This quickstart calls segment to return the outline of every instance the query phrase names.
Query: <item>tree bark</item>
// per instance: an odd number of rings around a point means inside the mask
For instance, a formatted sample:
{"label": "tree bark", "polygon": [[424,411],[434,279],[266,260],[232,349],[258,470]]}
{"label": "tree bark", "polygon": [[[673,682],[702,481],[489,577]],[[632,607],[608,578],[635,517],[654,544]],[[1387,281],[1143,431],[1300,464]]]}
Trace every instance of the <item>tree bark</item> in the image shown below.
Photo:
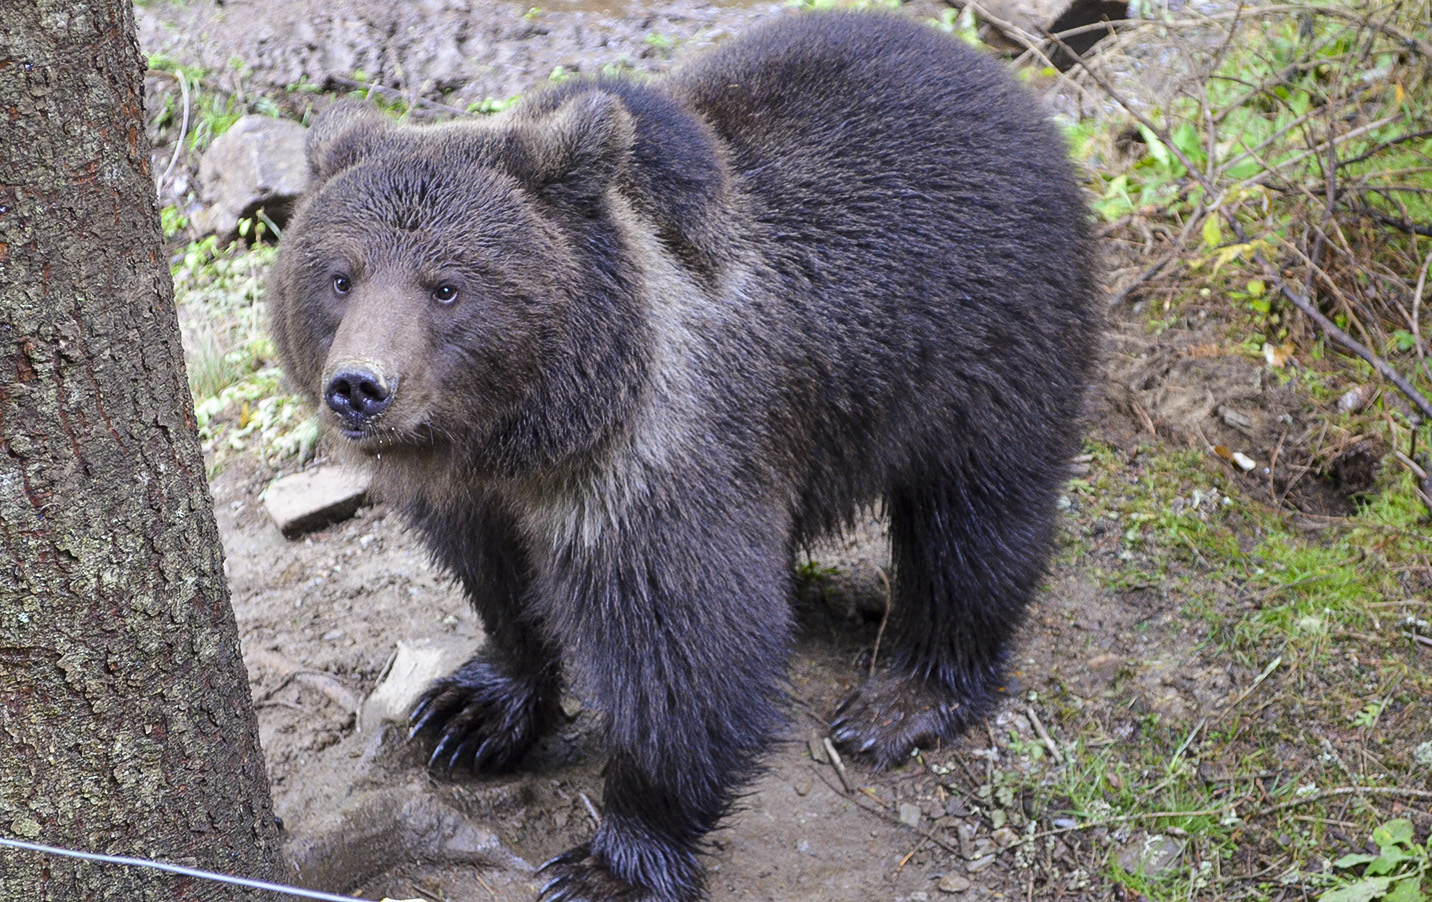
{"label": "tree bark", "polygon": [[[280,849],[257,732],[186,382],[170,278],[164,262],[143,115],[143,72],[129,0],[0,0],[0,835],[90,851],[150,858],[273,881],[282,875]],[[272,899],[272,895],[179,877],[0,848],[0,899]]]}

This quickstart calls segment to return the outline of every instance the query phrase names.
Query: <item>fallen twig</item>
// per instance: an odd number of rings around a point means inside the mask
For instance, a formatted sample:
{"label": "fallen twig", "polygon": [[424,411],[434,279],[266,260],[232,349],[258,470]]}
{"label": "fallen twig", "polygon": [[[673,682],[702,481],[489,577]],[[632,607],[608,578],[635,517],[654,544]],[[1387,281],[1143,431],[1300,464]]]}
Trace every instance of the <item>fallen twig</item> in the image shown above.
{"label": "fallen twig", "polygon": [[[1361,358],[1395,386],[1428,418],[1432,420],[1432,403],[1384,360],[1341,329],[1306,297],[1289,286],[1277,268],[1259,251],[1254,251],[1254,258],[1271,280],[1278,284],[1280,293],[1306,315],[1329,337]],[[1210,198],[1220,194],[1209,179],[1194,166],[1192,162],[1170,137],[1166,129],[1161,128],[1140,112],[1078,54],[1072,51],[1056,34],[1046,31],[1043,36],[1061,46],[1105,93],[1161,141],[1166,149],[1176,157],[1191,177],[1199,183]],[[1233,210],[1221,207],[1216,201],[1210,206],[1218,208],[1240,242],[1248,245],[1248,236]],[[1365,125],[1303,152],[1303,156],[1319,152],[1345,140],[1355,132],[1366,132],[1372,125]],[[1384,125],[1397,117],[1389,117],[1373,125]],[[1314,12],[1326,12],[1322,7],[1305,8]],[[1255,177],[1239,184],[1251,183],[1259,177]]]}
{"label": "fallen twig", "polygon": [[1027,708],[1027,714],[1035,730],[1050,753],[1056,764],[1062,765],[1064,761],[1062,754],[1046,729],[1033,706]]}
{"label": "fallen twig", "polygon": [[1432,800],[1432,791],[1420,790],[1402,787],[1379,787],[1351,786],[1327,790],[1319,790],[1291,800],[1286,801],[1253,813],[1260,814],[1269,814],[1331,798],[1353,795],[1375,795]]}
{"label": "fallen twig", "polygon": [[822,737],[823,746],[844,789],[846,794],[851,794],[854,790],[841,757],[829,737]]}
{"label": "fallen twig", "polygon": [[[1279,278],[1280,293],[1311,319],[1330,337],[1361,358],[1395,386],[1422,412],[1423,416],[1432,419],[1432,402],[1413,387],[1411,383],[1381,358],[1341,329],[1305,297],[1288,286],[1286,282]],[[1271,274],[1277,272],[1259,253],[1260,260]],[[1239,227],[1240,240],[1247,240]]]}

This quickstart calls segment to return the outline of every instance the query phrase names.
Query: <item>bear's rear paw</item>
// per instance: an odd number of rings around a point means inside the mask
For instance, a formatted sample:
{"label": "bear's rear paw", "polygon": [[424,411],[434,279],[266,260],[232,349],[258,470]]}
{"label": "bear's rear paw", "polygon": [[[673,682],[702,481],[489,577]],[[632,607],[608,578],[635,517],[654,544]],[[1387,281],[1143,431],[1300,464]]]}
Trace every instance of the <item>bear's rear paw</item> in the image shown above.
{"label": "bear's rear paw", "polygon": [[475,772],[499,773],[512,769],[550,722],[557,692],[537,681],[507,676],[489,660],[479,654],[450,675],[434,682],[420,697],[409,714],[411,726],[409,737],[433,744],[427,767],[451,772],[461,764]]}
{"label": "bear's rear paw", "polygon": [[889,769],[907,758],[913,749],[954,739],[978,713],[948,688],[886,673],[871,677],[841,702],[831,725],[832,739],[841,750],[869,761],[879,770]]}
{"label": "bear's rear paw", "polygon": [[699,891],[693,895],[664,895],[646,887],[635,886],[612,873],[598,855],[592,852],[589,844],[584,844],[568,851],[544,864],[538,874],[549,878],[538,895],[538,902],[693,902],[701,897]]}

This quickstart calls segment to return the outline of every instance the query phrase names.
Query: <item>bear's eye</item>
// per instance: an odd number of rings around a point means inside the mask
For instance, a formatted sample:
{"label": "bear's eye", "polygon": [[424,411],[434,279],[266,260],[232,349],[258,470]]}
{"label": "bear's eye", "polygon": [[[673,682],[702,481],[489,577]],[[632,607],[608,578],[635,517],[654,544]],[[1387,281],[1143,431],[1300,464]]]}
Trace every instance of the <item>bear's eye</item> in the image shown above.
{"label": "bear's eye", "polygon": [[351,280],[345,275],[340,274],[333,276],[332,285],[334,292],[341,295],[348,293],[352,287]]}
{"label": "bear's eye", "polygon": [[438,302],[444,304],[450,304],[454,302],[458,295],[458,291],[455,286],[448,284],[442,284],[433,289],[432,296]]}

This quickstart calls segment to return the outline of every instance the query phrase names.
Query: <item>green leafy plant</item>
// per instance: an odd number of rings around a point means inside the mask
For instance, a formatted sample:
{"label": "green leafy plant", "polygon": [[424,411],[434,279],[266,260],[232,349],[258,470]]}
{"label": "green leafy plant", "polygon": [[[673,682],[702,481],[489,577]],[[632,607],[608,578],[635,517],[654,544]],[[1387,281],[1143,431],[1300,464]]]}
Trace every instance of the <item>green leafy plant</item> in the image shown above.
{"label": "green leafy plant", "polygon": [[1379,849],[1377,853],[1356,853],[1345,855],[1333,862],[1334,870],[1349,871],[1362,867],[1361,875],[1356,877],[1339,877],[1343,884],[1319,896],[1319,902],[1426,902],[1429,898],[1428,876],[1432,871],[1432,839],[1420,845],[1416,842],[1412,823],[1404,818],[1386,822],[1372,831],[1372,839]]}

